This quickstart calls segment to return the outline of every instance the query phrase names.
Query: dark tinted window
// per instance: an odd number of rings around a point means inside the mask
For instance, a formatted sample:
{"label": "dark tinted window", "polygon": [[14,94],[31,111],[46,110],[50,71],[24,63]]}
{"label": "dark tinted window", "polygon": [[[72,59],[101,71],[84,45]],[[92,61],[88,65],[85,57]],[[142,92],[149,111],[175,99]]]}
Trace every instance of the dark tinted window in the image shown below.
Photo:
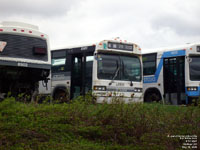
{"label": "dark tinted window", "polygon": [[155,74],[156,68],[156,58],[157,54],[155,53],[151,54],[147,54],[143,55],[143,59],[142,57],[143,61],[143,74],[146,75],[151,75]]}
{"label": "dark tinted window", "polygon": [[196,81],[200,81],[200,57],[194,57],[196,56],[188,58],[190,59],[190,66],[189,64],[190,70],[190,80]]}
{"label": "dark tinted window", "polygon": [[[7,44],[3,51],[0,53],[0,57],[6,57],[21,58],[37,60],[48,61],[48,56],[47,52],[48,48],[47,47],[47,43],[45,39],[38,38],[34,37],[30,37],[26,36],[9,34],[0,34],[0,41],[4,41],[8,43]],[[35,52],[36,49],[45,50],[45,53],[42,54],[36,53]]]}
{"label": "dark tinted window", "polygon": [[113,54],[99,54],[98,57],[98,77],[99,79],[112,80],[118,80],[129,81],[133,81],[140,82],[141,80],[141,64],[140,60],[138,56],[124,56]]}
{"label": "dark tinted window", "polygon": [[52,73],[66,72],[66,52],[64,51],[56,51],[52,52],[52,57],[51,64],[52,62],[52,66],[51,70],[52,68]]}

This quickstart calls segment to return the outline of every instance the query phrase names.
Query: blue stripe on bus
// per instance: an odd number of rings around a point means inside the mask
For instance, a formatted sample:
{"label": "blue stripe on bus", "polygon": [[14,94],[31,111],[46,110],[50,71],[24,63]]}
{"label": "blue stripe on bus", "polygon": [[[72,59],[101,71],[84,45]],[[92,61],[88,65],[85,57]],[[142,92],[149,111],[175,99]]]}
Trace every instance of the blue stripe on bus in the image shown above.
{"label": "blue stripe on bus", "polygon": [[188,91],[186,87],[185,89],[186,97],[186,104],[190,103],[189,102],[188,97],[199,97],[200,95],[200,88],[199,86],[197,91]]}
{"label": "blue stripe on bus", "polygon": [[162,58],[174,57],[181,56],[185,56],[186,52],[185,50],[175,50],[177,51],[172,51],[164,52]]}
{"label": "blue stripe on bus", "polygon": [[154,76],[144,77],[143,83],[156,83],[158,79],[163,66],[163,58],[175,57],[180,56],[185,56],[186,52],[185,50],[177,50],[175,51],[170,51],[164,52],[161,58],[156,71]]}

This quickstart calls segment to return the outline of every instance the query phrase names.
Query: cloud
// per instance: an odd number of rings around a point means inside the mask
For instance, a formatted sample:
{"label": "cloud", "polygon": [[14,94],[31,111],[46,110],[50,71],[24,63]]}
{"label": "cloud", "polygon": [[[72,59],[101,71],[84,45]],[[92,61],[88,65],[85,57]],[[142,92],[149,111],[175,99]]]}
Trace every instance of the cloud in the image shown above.
{"label": "cloud", "polygon": [[184,15],[168,14],[164,14],[166,15],[159,16],[152,22],[152,26],[155,30],[159,30],[168,29],[173,31],[177,34],[181,36],[199,36],[200,34],[200,23],[199,19],[195,18],[197,19],[191,17],[191,16]]}
{"label": "cloud", "polygon": [[65,45],[75,45],[91,43],[106,39],[117,37],[139,44],[143,48],[150,48],[178,44],[182,44],[186,42],[193,42],[200,39],[200,8],[199,10],[200,0],[194,0],[191,1],[187,0],[169,0],[165,1],[155,0],[135,0],[133,1],[127,0],[55,0],[1,0],[0,13],[1,20],[20,21],[38,25],[41,31],[49,35],[50,39],[50,43],[52,47],[57,47]]}
{"label": "cloud", "polygon": [[33,0],[1,0],[0,11],[0,16],[5,16],[9,17],[12,16],[25,16],[29,17],[36,16],[41,18],[50,17],[57,17],[65,15],[71,8],[73,6],[79,2],[79,0]]}
{"label": "cloud", "polygon": [[177,1],[175,0],[175,2],[173,6],[169,7],[167,7],[167,11],[161,11],[151,19],[151,22],[153,30],[158,30],[156,31],[162,30],[166,30],[171,31],[180,36],[199,36],[200,34],[200,19],[199,21],[200,15],[200,8],[199,10],[200,1],[196,0],[190,1],[184,1],[180,3],[180,1]]}
{"label": "cloud", "polygon": [[199,18],[198,14],[198,1],[195,0],[191,2],[184,0],[180,3],[180,0],[174,0],[162,1],[154,0],[150,1],[146,0],[136,0],[132,1],[126,0],[122,1],[104,0],[99,0],[95,1],[91,0],[87,0],[75,9],[72,9],[62,22],[64,24],[58,26],[61,27],[57,30],[62,30],[64,33],[59,32],[60,33],[59,38],[55,38],[52,36],[55,40],[52,40],[52,43],[58,43],[53,45],[74,45],[84,43],[92,43],[90,42],[116,37],[120,37],[129,41],[139,44],[143,48],[149,48],[167,46],[186,43],[188,42],[195,41],[198,39],[199,28],[198,24],[199,20],[196,18]]}

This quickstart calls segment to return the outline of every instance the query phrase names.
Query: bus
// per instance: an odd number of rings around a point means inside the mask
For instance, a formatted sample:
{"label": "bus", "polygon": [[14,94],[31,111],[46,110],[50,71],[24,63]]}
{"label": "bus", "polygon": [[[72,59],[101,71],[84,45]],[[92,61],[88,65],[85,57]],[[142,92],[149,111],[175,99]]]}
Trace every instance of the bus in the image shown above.
{"label": "bus", "polygon": [[143,54],[143,73],[144,77],[143,81],[144,91],[144,102],[160,101],[161,100],[166,103],[176,105],[186,104],[190,104],[193,100],[197,101],[197,100],[200,95],[200,43],[194,43],[192,44],[187,44],[170,48],[164,48],[152,50],[149,52]]}
{"label": "bus", "polygon": [[143,102],[142,91],[143,86],[142,71],[142,60],[141,51],[140,47],[136,44],[118,40],[119,39],[113,40],[104,40],[93,45],[80,46],[67,48],[57,49],[51,51],[52,59],[52,68],[51,72],[52,88],[52,95],[54,99],[62,99],[67,96],[71,100],[77,97],[77,96],[84,95],[89,92],[92,92],[92,95],[96,97],[96,102],[99,103],[107,102],[108,103],[112,103],[113,97],[121,97],[123,102],[127,103],[130,102]]}
{"label": "bus", "polygon": [[22,93],[31,97],[31,99],[38,94],[39,90],[39,81],[43,82],[45,87],[48,81],[48,78],[51,67],[51,56],[49,48],[49,42],[48,37],[45,33],[40,32],[38,27],[34,25],[18,22],[1,22],[0,25],[0,99],[4,99],[9,92],[14,96],[18,96],[18,94]]}

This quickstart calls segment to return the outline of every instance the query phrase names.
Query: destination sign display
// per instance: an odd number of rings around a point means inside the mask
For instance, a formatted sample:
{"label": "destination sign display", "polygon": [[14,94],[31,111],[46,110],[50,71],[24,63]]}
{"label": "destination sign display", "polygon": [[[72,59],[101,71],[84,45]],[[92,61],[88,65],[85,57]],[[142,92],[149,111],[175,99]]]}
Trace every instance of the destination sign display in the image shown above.
{"label": "destination sign display", "polygon": [[112,42],[108,42],[108,48],[110,49],[123,50],[129,51],[133,51],[133,45],[129,44],[119,43]]}
{"label": "destination sign display", "polygon": [[110,49],[123,50],[129,51],[133,51],[133,45],[129,44],[120,43],[108,42],[108,48]]}
{"label": "destination sign display", "polygon": [[34,54],[43,55],[45,55],[47,53],[47,49],[46,48],[34,47],[33,50]]}

